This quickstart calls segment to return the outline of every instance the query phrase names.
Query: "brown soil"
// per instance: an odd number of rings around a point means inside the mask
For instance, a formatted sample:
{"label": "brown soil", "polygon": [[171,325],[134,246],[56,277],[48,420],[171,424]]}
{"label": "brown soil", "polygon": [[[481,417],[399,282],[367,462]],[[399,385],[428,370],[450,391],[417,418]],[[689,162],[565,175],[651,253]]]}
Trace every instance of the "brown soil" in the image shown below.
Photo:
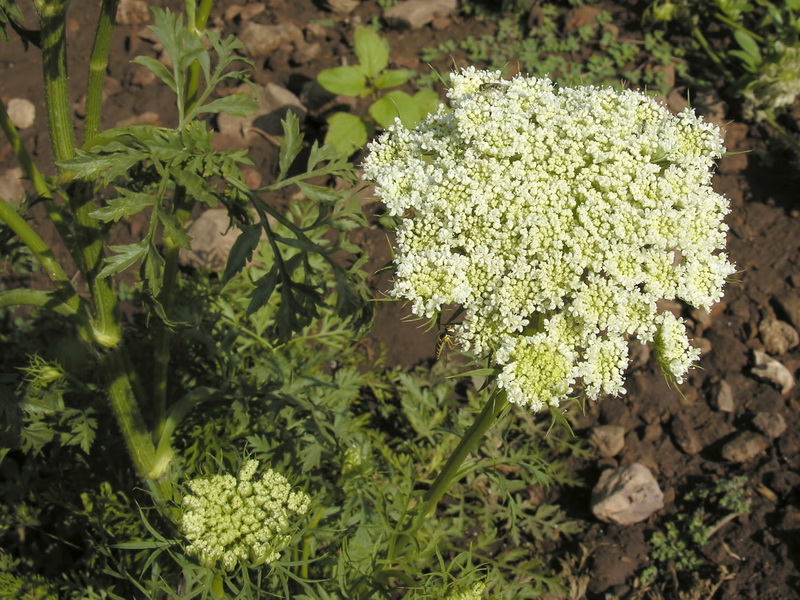
{"label": "brown soil", "polygon": [[[745,475],[752,505],[750,514],[732,520],[714,534],[704,550],[706,565],[700,572],[711,585],[701,597],[776,600],[800,597],[800,425],[798,387],[784,395],[770,383],[757,379],[751,371],[753,349],[764,349],[762,321],[772,316],[789,321],[786,298],[800,298],[800,211],[796,208],[797,168],[786,158],[772,153],[773,166],[762,166],[766,140],[762,131],[739,122],[728,126],[728,150],[754,152],[727,157],[721,160],[714,186],[731,200],[729,254],[741,271],[709,319],[679,306],[693,323],[695,336],[706,352],[679,392],[668,387],[652,360],[630,372],[627,395],[590,405],[585,415],[576,416],[576,434],[584,437],[595,424],[621,424],[626,430],[624,451],[613,459],[594,460],[584,473],[587,487],[557,498],[585,528],[585,533],[560,551],[585,553],[586,572],[591,576],[586,598],[634,597],[633,580],[648,564],[649,536],[680,511],[682,495],[700,483]],[[318,136],[324,115],[312,105],[317,90],[309,84],[320,70],[337,65],[352,55],[349,43],[354,25],[368,22],[380,13],[376,2],[364,1],[352,14],[342,17],[323,10],[309,0],[267,0],[265,10],[252,19],[263,24],[293,23],[305,30],[306,40],[322,45],[316,58],[299,64],[288,49],[280,49],[255,65],[255,81],[280,84],[297,94],[311,109],[305,128]],[[603,468],[639,461],[652,470],[665,494],[665,508],[643,523],[626,527],[599,523],[589,512],[590,489]],[[148,111],[156,111],[160,123],[171,124],[175,118],[172,100],[164,85],[136,82],[137,67],[129,61],[138,54],[156,55],[152,45],[137,35],[144,25],[121,25],[113,39],[109,75],[121,85],[106,99],[103,125],[107,127]],[[41,166],[50,162],[37,51],[24,52],[16,42],[2,49],[0,89],[1,99],[28,98],[37,106],[37,123],[21,135]],[[388,348],[388,364],[408,366],[432,359],[436,333],[422,331],[416,323],[402,321],[407,311],[397,303],[381,303],[373,337]],[[450,39],[458,40],[492,29],[486,21],[455,18],[415,31],[382,30],[391,45],[394,64],[420,69],[419,50]],[[741,464],[724,461],[720,449],[740,432],[754,430],[753,415],[766,412],[781,415],[789,427],[765,449]],[[70,24],[70,60],[85,66],[95,22],[96,2],[73,0]],[[376,270],[390,258],[384,231],[360,231],[359,242],[372,257]],[[257,168],[266,182],[274,171],[275,149],[267,140],[259,139],[248,143]],[[226,33],[238,34],[243,24],[239,18],[224,20],[222,14],[234,1],[225,0],[214,11],[212,21]],[[686,453],[676,436],[676,423],[687,424],[700,441],[699,452]],[[714,399],[723,380],[733,388],[734,412],[716,411]],[[795,348],[775,357],[795,374],[800,366],[800,352]],[[0,144],[0,175],[15,164],[9,146]],[[73,91],[84,88],[86,76],[84,66],[72,72]],[[375,276],[376,291],[388,289],[389,274]],[[617,16],[631,9],[631,4],[621,1],[614,6]],[[326,25],[321,31],[306,28],[314,21]],[[373,214],[378,208],[365,199],[365,209]],[[681,579],[683,591],[697,588]],[[42,235],[51,239],[52,231],[43,228]],[[435,65],[444,72],[452,65]]]}

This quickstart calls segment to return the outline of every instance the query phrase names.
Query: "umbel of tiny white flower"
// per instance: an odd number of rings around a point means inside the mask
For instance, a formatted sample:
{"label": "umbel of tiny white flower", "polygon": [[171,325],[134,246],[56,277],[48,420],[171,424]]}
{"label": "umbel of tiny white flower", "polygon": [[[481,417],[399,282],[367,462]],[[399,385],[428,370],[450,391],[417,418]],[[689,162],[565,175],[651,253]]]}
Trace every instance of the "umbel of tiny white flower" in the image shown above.
{"label": "umbel of tiny white flower", "polygon": [[278,472],[268,469],[259,477],[255,477],[259,461],[247,460],[240,469],[237,477],[227,474],[192,479],[187,485],[192,493],[184,497],[181,529],[190,543],[186,549],[188,553],[195,556],[202,565],[210,567],[219,562],[224,570],[229,571],[242,562],[246,562],[252,566],[276,561],[290,540],[296,519],[306,513],[310,504],[310,497],[302,491],[293,491],[287,479]]}
{"label": "umbel of tiny white flower", "polygon": [[593,87],[556,87],[550,80],[520,76],[504,81],[499,73],[468,68],[452,76],[448,102],[410,131],[398,122],[370,146],[363,170],[392,215],[401,217],[397,232],[395,297],[407,299],[416,315],[432,319],[446,305],[462,307],[463,319],[456,327],[456,337],[464,349],[479,358],[490,358],[500,370],[496,381],[512,402],[538,409],[557,404],[580,388],[592,399],[603,393],[622,393],[630,336],[656,344],[655,354],[664,372],[679,382],[700,352],[690,346],[682,319],[657,311],[657,300],[678,298],[706,310],[720,298],[724,281],[735,269],[725,255],[727,199],[711,190],[711,169],[724,150],[718,129],[687,109],[676,116],[642,93]]}

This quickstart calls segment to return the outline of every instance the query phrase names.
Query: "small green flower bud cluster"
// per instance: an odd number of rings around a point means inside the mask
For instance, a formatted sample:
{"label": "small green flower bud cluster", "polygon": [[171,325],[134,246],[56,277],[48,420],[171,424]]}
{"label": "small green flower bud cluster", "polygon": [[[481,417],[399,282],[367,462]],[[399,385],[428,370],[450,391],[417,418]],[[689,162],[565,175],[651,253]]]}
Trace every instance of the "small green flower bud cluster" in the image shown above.
{"label": "small green flower bud cluster", "polygon": [[462,307],[464,320],[456,326],[456,340],[477,358],[490,358],[500,369],[497,381],[512,401],[538,410],[556,404],[580,388],[592,399],[603,393],[623,393],[623,373],[628,364],[628,337],[656,344],[656,356],[665,372],[679,381],[700,352],[690,346],[682,319],[657,311],[657,300],[677,298],[706,309],[720,298],[724,281],[735,270],[725,255],[727,200],[711,189],[711,169],[724,150],[718,128],[687,110],[675,116],[641,93],[593,87],[555,87],[549,80],[518,76],[507,82],[498,73],[470,68],[452,76],[448,102],[410,131],[398,122],[371,146],[363,170],[392,215],[402,217],[397,233],[395,297],[408,300],[415,315],[432,319],[445,305]]}
{"label": "small green flower bud cluster", "polygon": [[287,479],[281,474],[269,469],[259,478],[254,478],[258,465],[257,460],[247,460],[236,477],[226,474],[194,479],[187,484],[192,493],[184,497],[181,529],[190,542],[186,552],[197,557],[200,563],[209,567],[220,561],[223,570],[230,571],[241,562],[247,561],[252,566],[276,561],[291,538],[294,519],[305,514],[310,506],[310,497],[302,491],[293,491]]}

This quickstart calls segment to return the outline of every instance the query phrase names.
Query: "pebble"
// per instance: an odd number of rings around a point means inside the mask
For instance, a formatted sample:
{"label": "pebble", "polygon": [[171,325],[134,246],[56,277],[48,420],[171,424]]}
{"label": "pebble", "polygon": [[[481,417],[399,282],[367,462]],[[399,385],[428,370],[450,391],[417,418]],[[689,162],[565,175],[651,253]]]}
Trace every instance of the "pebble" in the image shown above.
{"label": "pebble", "polygon": [[337,14],[348,14],[354,10],[359,4],[361,0],[324,0],[322,4],[324,8]]}
{"label": "pebble", "polygon": [[115,22],[119,25],[140,25],[149,22],[151,15],[148,4],[145,0],[120,0],[117,9]]}
{"label": "pebble", "polygon": [[677,446],[685,453],[691,455],[697,454],[703,449],[703,445],[698,435],[692,426],[686,418],[681,416],[675,416],[671,422],[671,430]]}
{"label": "pebble", "polygon": [[721,451],[722,457],[727,461],[739,463],[745,462],[763,453],[771,444],[770,440],[763,435],[753,432],[741,432],[734,439],[724,445]]}
{"label": "pebble", "polygon": [[[299,99],[290,91],[276,84],[268,83],[257,91],[258,108],[255,113],[246,117],[238,117],[222,113],[217,116],[217,129],[222,135],[248,142],[258,135],[252,130],[258,129],[270,136],[282,136],[283,132],[281,120],[286,118],[286,114],[290,109],[303,123],[307,110]],[[245,85],[236,90],[241,93],[250,94],[251,88]]]}
{"label": "pebble", "polygon": [[663,507],[663,493],[649,469],[637,462],[615,469],[604,470],[592,492],[591,507],[593,514],[602,521],[626,525],[641,522]]}
{"label": "pebble", "polygon": [[768,317],[759,323],[759,333],[767,353],[774,355],[779,355],[784,354],[789,350],[800,344],[800,336],[796,330],[787,322],[772,317]]}
{"label": "pebble", "polygon": [[[776,302],[795,329],[800,329],[800,293],[796,290],[791,290],[777,297]],[[800,275],[796,284],[800,285]]]}
{"label": "pebble", "polygon": [[753,425],[761,432],[770,438],[774,439],[779,437],[787,430],[787,425],[781,414],[768,412],[758,412],[753,419]]}
{"label": "pebble", "polygon": [[753,350],[754,365],[751,369],[752,374],[759,378],[766,380],[772,383],[781,390],[781,394],[785,395],[795,386],[795,379],[791,372],[780,362],[770,357],[765,353],[758,350]]}
{"label": "pebble", "polygon": [[391,27],[418,29],[432,22],[438,17],[454,14],[458,8],[457,0],[406,0],[395,5],[384,12],[384,18]]}
{"label": "pebble", "polygon": [[589,435],[589,443],[596,448],[600,456],[604,458],[614,457],[623,449],[624,445],[625,429],[617,425],[600,425],[592,428]]}
{"label": "pebble", "polygon": [[4,172],[0,177],[0,197],[11,205],[16,207],[20,203],[25,191],[22,183],[24,175],[22,168],[18,167],[14,167]]}
{"label": "pebble", "polygon": [[36,109],[33,103],[26,99],[18,98],[13,98],[8,101],[6,108],[9,117],[11,121],[17,129],[25,129],[32,126],[35,120]]}
{"label": "pebble", "polygon": [[247,22],[242,28],[239,38],[243,44],[247,55],[253,57],[267,57],[278,49],[288,45],[297,45],[303,42],[303,34],[299,27],[291,23],[287,23],[276,25],[265,25],[252,22]]}
{"label": "pebble", "polygon": [[731,413],[735,412],[735,405],[732,387],[728,381],[722,380],[720,382],[714,398],[714,404],[716,409],[721,412]]}
{"label": "pebble", "polygon": [[217,271],[222,270],[225,266],[232,247],[241,232],[235,227],[230,227],[230,219],[227,209],[208,209],[189,225],[188,232],[191,238],[191,252],[181,248],[179,255],[179,263],[184,266],[207,269]]}

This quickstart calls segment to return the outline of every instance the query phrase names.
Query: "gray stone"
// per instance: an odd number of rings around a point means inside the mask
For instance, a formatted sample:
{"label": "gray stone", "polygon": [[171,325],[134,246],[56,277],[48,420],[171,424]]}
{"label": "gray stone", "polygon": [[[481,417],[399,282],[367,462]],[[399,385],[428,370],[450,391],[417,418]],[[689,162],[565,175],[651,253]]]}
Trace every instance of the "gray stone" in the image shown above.
{"label": "gray stone", "polygon": [[641,522],[663,507],[663,494],[651,472],[638,462],[615,469],[604,471],[592,492],[591,506],[593,514],[600,520],[625,525]]}
{"label": "gray stone", "polygon": [[287,23],[276,25],[264,25],[248,21],[243,27],[239,37],[245,48],[247,55],[254,57],[266,57],[281,48],[289,50],[294,46],[304,43],[302,31],[295,24]]}
{"label": "gray stone", "polygon": [[361,0],[323,0],[322,5],[325,9],[338,14],[348,14],[354,10],[359,4]]}
{"label": "gray stone", "polygon": [[719,384],[714,400],[714,405],[717,410],[721,412],[731,413],[735,412],[735,405],[732,387],[728,381],[722,380]]}
{"label": "gray stone", "polygon": [[750,371],[758,378],[771,382],[780,389],[782,394],[785,395],[795,386],[795,379],[791,372],[780,362],[770,357],[765,353],[758,350],[753,350],[754,364]]}
{"label": "gray stone", "polygon": [[623,427],[616,425],[600,425],[592,428],[590,432],[588,440],[590,444],[596,448],[600,456],[605,458],[609,458],[617,455],[624,448],[625,430]]}
{"label": "gray stone", "polygon": [[800,335],[789,323],[771,317],[763,320],[759,325],[759,334],[766,350],[769,354],[776,355],[784,354],[789,350],[800,344]]}
{"label": "gray stone", "polygon": [[385,11],[384,18],[391,26],[405,28],[418,29],[432,22],[438,17],[450,15],[457,11],[457,0],[407,0],[397,4]]}
{"label": "gray stone", "polygon": [[699,437],[694,429],[684,417],[678,416],[672,419],[671,426],[672,433],[676,443],[681,450],[687,454],[693,455],[697,454],[703,449],[703,445]]}
{"label": "gray stone", "polygon": [[17,129],[25,129],[32,126],[35,120],[36,110],[34,104],[26,99],[18,98],[14,98],[9,100],[6,106],[6,110],[10,120]]}
{"label": "gray stone", "polygon": [[758,412],[753,419],[754,426],[761,432],[770,438],[778,438],[786,431],[787,425],[781,414],[777,413],[763,412]]}
{"label": "gray stone", "polygon": [[731,462],[741,463],[749,460],[763,453],[771,444],[770,440],[764,436],[753,432],[742,432],[729,442],[723,446],[721,453],[723,458]]}
{"label": "gray stone", "polygon": [[151,14],[149,8],[149,4],[144,0],[120,0],[118,5],[115,22],[119,25],[140,25],[149,22]]}
{"label": "gray stone", "polygon": [[188,233],[191,238],[191,252],[181,248],[179,255],[179,261],[181,265],[218,271],[224,269],[231,249],[240,232],[235,226],[231,227],[228,213],[226,209],[211,209],[204,212],[193,222],[188,226]]}
{"label": "gray stone", "polygon": [[0,176],[0,198],[15,207],[19,205],[22,198],[25,192],[24,187],[22,182],[24,175],[23,169],[19,167],[15,167],[8,170]]}

